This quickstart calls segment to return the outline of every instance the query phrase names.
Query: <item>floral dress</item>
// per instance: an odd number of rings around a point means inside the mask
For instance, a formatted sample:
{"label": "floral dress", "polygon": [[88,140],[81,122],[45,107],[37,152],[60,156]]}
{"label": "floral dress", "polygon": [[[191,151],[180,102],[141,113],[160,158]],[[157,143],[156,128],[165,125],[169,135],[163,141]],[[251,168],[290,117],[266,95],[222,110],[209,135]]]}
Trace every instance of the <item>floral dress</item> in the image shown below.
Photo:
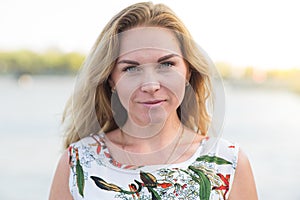
{"label": "floral dress", "polygon": [[213,138],[203,140],[194,155],[184,162],[173,164],[142,166],[138,167],[119,163],[113,159],[104,141],[104,133],[98,135],[92,135],[70,145],[69,150],[69,160],[70,168],[69,187],[74,200],[79,200],[83,199],[92,200],[109,200],[113,199],[120,200],[183,200],[223,200],[227,199],[234,179],[234,175],[238,157],[238,146],[235,144],[223,139]]}

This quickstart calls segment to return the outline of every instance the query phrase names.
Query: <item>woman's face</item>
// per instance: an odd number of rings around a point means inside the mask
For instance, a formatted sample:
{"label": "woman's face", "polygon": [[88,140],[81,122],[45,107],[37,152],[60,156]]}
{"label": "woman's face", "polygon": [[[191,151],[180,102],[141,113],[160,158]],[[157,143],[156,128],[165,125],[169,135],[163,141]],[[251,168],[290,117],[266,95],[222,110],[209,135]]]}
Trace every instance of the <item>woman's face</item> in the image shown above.
{"label": "woman's face", "polygon": [[162,28],[152,27],[138,27],[125,32],[120,35],[120,53],[115,66],[112,72],[110,80],[110,85],[115,88],[122,105],[127,111],[130,122],[142,127],[152,124],[159,123],[163,123],[168,119],[176,119],[177,115],[176,110],[183,100],[187,75],[187,67],[181,55],[180,47],[176,38],[171,31]]}

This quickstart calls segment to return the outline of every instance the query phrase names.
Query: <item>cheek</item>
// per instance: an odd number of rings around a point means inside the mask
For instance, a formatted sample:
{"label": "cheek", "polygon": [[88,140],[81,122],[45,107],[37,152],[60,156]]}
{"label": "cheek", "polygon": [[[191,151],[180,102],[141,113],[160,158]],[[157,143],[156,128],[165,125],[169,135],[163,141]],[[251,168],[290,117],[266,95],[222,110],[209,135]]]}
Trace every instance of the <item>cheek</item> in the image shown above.
{"label": "cheek", "polygon": [[120,80],[119,80],[116,85],[116,90],[121,103],[126,110],[128,110],[129,105],[130,101],[134,96],[135,91],[139,88],[138,87],[136,83],[134,81],[126,80],[124,78]]}
{"label": "cheek", "polygon": [[164,79],[162,79],[161,84],[171,92],[179,103],[179,105],[182,101],[184,97],[185,92],[186,78],[184,73],[174,72],[176,73],[171,74],[168,76],[164,77]]}
{"label": "cheek", "polygon": [[175,84],[164,84],[164,87],[168,89],[172,95],[171,96],[174,102],[174,103],[178,104],[178,106],[180,105],[183,100],[185,92],[185,86],[184,82],[182,83],[178,83],[174,85]]}

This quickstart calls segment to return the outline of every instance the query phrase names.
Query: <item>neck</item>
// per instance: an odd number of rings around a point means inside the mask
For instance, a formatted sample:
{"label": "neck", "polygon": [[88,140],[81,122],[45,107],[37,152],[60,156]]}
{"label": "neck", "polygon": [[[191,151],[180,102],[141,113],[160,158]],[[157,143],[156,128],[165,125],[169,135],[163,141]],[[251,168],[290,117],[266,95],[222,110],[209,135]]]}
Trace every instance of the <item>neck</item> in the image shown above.
{"label": "neck", "polygon": [[174,119],[170,119],[160,124],[152,124],[143,127],[135,125],[128,120],[121,129],[123,148],[128,151],[138,153],[143,153],[156,151],[172,143],[177,136],[178,136],[181,129],[181,121],[178,118]]}

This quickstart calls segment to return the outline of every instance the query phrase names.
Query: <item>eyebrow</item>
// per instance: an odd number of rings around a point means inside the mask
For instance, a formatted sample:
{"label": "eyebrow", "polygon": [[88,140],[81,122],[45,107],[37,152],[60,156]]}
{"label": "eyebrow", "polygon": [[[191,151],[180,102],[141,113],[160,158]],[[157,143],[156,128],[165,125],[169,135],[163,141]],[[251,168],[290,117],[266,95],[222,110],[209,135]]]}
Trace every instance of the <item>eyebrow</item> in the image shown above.
{"label": "eyebrow", "polygon": [[169,54],[167,55],[162,57],[157,60],[157,62],[161,62],[170,58],[177,56],[180,56],[176,54]]}
{"label": "eyebrow", "polygon": [[121,64],[122,63],[136,65],[140,65],[138,62],[130,60],[122,60],[120,61],[116,64]]}
{"label": "eyebrow", "polygon": [[[158,59],[157,62],[161,62],[176,56],[180,56],[176,54],[169,54],[167,55],[166,55]],[[122,63],[136,65],[140,65],[138,62],[130,60],[122,60],[120,61],[116,64],[120,64]]]}

